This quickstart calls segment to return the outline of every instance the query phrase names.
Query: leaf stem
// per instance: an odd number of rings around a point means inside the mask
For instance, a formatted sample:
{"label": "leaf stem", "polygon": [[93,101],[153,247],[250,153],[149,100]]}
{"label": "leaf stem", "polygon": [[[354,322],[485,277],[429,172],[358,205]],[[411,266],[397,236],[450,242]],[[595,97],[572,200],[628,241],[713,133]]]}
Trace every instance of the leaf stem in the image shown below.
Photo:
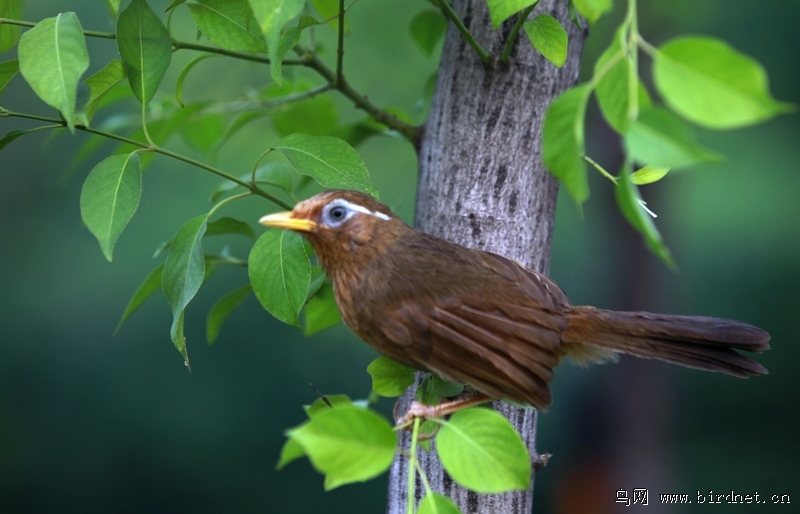
{"label": "leaf stem", "polygon": [[362,95],[351,86],[343,76],[337,85],[335,72],[329,68],[314,54],[296,47],[297,52],[305,58],[308,67],[317,72],[331,84],[337,90],[353,102],[356,107],[366,112],[376,121],[400,133],[410,140],[415,147],[419,146],[420,128],[400,120],[397,116],[379,108],[370,102],[366,96]]}
{"label": "leaf stem", "polygon": [[[28,27],[34,27],[37,23],[20,20],[0,18],[0,25],[4,24]],[[112,33],[84,30],[82,31],[85,36],[102,38],[109,39],[116,39],[116,34]]]}
{"label": "leaf stem", "polygon": [[461,20],[446,0],[434,0],[439,6],[445,15],[447,17],[451,20],[470,46],[475,50],[481,61],[485,64],[489,64],[491,60],[491,56],[477,41],[471,33],[465,26]]}
{"label": "leaf stem", "polygon": [[509,63],[510,54],[518,34],[524,23],[532,11],[538,3],[538,1],[522,11],[519,15],[515,24],[512,29],[504,46],[501,56],[501,61],[505,64]]}
{"label": "leaf stem", "polygon": [[344,52],[343,48],[344,38],[344,19],[345,13],[344,4],[344,0],[339,0],[339,9],[338,32],[337,57],[336,76],[334,87],[338,87],[343,78],[343,58]]}
{"label": "leaf stem", "polygon": [[231,196],[224,199],[215,204],[212,208],[207,214],[207,218],[209,218],[220,208],[226,204],[232,201],[251,196],[254,194],[250,191]]}
{"label": "leaf stem", "polygon": [[[245,188],[253,194],[261,196],[271,201],[284,209],[291,210],[291,206],[279,198],[259,188],[255,184],[251,184],[223,171],[204,163],[155,145],[151,145],[116,134],[76,124],[75,128],[79,130],[119,141],[150,151],[161,154],[205,170],[235,183]],[[3,110],[0,115],[8,117],[16,117],[51,123],[66,127],[66,121],[58,119],[29,114]]]}
{"label": "leaf stem", "polygon": [[598,163],[586,155],[581,155],[582,159],[593,167],[598,171],[605,177],[616,185],[617,183],[617,178],[612,175],[606,170]]}
{"label": "leaf stem", "polygon": [[415,418],[413,428],[409,459],[409,471],[407,489],[407,514],[414,514],[414,489],[416,473],[416,468],[417,460],[416,455],[418,442],[420,422],[420,418]]}

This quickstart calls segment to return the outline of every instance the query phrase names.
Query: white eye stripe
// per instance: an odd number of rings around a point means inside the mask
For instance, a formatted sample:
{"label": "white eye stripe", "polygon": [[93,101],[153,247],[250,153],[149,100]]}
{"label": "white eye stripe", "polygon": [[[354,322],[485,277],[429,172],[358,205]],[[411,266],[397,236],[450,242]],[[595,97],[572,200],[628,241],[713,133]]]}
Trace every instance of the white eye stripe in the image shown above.
{"label": "white eye stripe", "polygon": [[390,218],[389,216],[381,212],[374,212],[361,205],[355,204],[343,199],[336,199],[328,205],[333,206],[342,206],[347,208],[353,211],[372,216],[376,217],[380,219],[388,221]]}

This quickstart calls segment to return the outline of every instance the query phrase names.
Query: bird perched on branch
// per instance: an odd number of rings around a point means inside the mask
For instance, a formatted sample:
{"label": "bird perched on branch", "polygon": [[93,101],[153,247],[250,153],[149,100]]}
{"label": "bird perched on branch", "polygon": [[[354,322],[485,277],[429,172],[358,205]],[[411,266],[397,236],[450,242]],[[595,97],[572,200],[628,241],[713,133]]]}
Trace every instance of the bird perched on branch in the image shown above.
{"label": "bird perched on branch", "polygon": [[544,409],[553,401],[549,387],[555,367],[568,355],[580,364],[615,360],[619,353],[657,359],[692,368],[721,372],[740,377],[767,373],[765,367],[736,350],[759,353],[768,349],[769,333],[742,322],[715,318],[612,311],[586,306],[573,306],[554,281],[503,256],[458,245],[414,230],[374,198],[354,191],[325,191],[296,205],[293,211],[266,215],[259,221],[266,226],[293,230],[305,236],[314,248],[319,263],[330,278],[343,320],[356,334],[383,355],[420,370],[429,371],[449,381],[467,384],[481,394],[472,403],[494,399],[506,399]]}

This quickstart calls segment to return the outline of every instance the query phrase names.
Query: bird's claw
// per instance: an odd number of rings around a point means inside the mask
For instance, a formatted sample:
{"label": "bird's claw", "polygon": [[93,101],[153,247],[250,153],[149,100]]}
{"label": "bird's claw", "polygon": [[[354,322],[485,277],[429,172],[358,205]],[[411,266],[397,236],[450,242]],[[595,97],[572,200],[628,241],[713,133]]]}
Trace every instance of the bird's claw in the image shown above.
{"label": "bird's claw", "polygon": [[426,405],[414,400],[403,416],[398,419],[396,417],[396,428],[410,430],[410,428],[413,424],[414,420],[418,418],[422,420],[433,417],[438,417],[438,405]]}

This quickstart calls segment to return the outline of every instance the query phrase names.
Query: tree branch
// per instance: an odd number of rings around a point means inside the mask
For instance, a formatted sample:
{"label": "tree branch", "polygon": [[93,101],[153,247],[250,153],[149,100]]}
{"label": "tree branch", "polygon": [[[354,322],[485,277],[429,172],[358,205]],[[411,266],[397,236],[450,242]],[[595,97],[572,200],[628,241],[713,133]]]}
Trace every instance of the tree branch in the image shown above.
{"label": "tree branch", "polygon": [[[284,209],[291,210],[293,207],[282,200],[252,184],[242,180],[230,174],[202,162],[155,145],[152,145],[116,134],[76,124],[75,129],[123,142],[150,151],[161,154],[192,165],[231,181],[247,189],[253,194],[261,196],[271,201]],[[24,113],[2,110],[0,116],[5,117],[16,117],[46,122],[66,127],[67,123],[63,120]]]}

